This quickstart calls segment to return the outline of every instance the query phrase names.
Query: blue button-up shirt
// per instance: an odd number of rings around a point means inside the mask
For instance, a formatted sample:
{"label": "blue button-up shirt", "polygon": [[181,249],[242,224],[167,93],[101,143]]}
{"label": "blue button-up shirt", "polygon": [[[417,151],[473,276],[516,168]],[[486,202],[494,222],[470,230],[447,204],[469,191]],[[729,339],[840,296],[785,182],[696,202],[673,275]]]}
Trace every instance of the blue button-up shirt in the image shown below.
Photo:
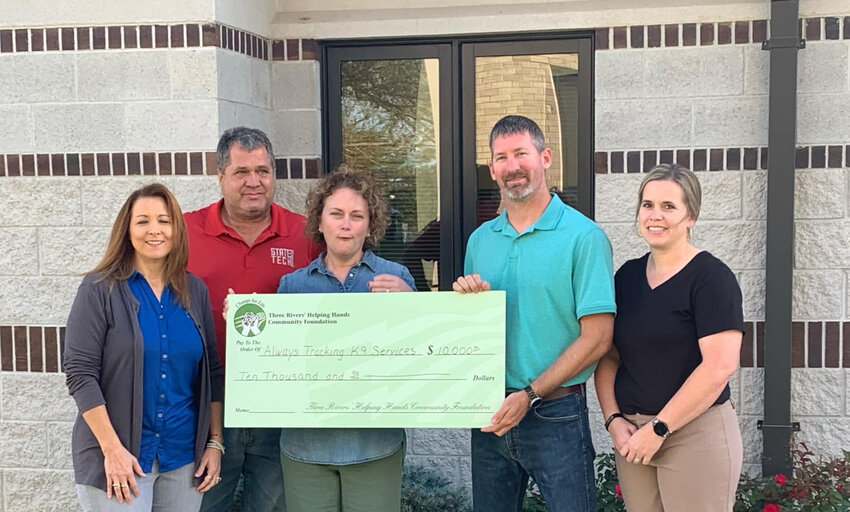
{"label": "blue button-up shirt", "polygon": [[[338,429],[333,428],[323,429],[282,429],[280,441],[281,451],[290,458],[304,462],[337,465],[360,463],[389,456],[401,448],[404,438],[404,429],[368,429],[364,428]],[[406,267],[379,257],[367,250],[360,261],[351,267],[343,283],[324,264],[324,253],[307,266],[281,278],[278,293],[306,293],[369,292],[368,284],[377,274],[390,274],[400,277],[410,288],[415,290],[414,280]]]}
{"label": "blue button-up shirt", "polygon": [[138,461],[143,471],[151,472],[154,459],[158,459],[160,472],[173,470],[193,462],[195,458],[195,439],[198,410],[197,398],[199,394],[199,370],[203,352],[201,337],[192,319],[173,294],[170,287],[165,287],[159,301],[144,277],[136,271],[128,281],[129,287],[139,303],[138,320],[144,342],[143,381],[143,406],[142,431]]}

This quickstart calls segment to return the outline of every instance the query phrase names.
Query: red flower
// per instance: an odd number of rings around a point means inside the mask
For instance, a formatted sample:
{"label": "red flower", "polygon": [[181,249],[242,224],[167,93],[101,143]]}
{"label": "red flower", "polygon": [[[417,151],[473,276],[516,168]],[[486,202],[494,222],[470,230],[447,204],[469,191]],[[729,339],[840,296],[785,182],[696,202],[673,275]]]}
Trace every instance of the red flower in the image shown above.
{"label": "red flower", "polygon": [[619,483],[618,483],[614,485],[615,492],[618,498],[622,498],[623,495],[622,494],[621,487]]}
{"label": "red flower", "polygon": [[764,512],[781,512],[781,509],[779,505],[771,503],[765,504],[763,511]]}
{"label": "red flower", "polygon": [[785,485],[787,482],[787,477],[783,474],[776,474],[774,477],[776,483],[781,486]]}
{"label": "red flower", "polygon": [[843,486],[841,484],[837,484],[835,488],[838,493],[842,493],[843,489]]}

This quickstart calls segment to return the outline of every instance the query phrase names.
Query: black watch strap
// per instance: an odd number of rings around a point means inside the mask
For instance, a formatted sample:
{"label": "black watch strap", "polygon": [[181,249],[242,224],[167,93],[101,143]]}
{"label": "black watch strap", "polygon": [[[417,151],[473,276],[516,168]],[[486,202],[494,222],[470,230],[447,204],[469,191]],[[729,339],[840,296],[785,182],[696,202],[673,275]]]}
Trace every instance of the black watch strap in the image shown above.
{"label": "black watch strap", "polygon": [[529,398],[529,408],[534,408],[542,402],[542,398],[536,393],[530,385],[527,385],[523,390]]}
{"label": "black watch strap", "polygon": [[608,430],[611,423],[617,418],[624,418],[625,420],[625,416],[620,412],[616,412],[616,413],[611,414],[606,420],[604,424],[606,431]]}

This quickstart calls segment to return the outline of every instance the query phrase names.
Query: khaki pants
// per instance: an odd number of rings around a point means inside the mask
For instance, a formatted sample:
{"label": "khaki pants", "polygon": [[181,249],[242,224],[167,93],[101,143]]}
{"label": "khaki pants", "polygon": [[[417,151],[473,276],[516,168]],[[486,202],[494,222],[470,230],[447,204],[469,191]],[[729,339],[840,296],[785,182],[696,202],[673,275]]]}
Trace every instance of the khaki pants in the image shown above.
{"label": "khaki pants", "polygon": [[[730,512],[735,502],[735,494],[742,467],[743,452],[742,441],[736,415],[730,400],[722,404],[714,406],[668,437],[648,465],[631,463],[616,453],[617,470],[626,508],[629,512]],[[626,417],[639,427],[651,421],[653,416],[635,414]]]}

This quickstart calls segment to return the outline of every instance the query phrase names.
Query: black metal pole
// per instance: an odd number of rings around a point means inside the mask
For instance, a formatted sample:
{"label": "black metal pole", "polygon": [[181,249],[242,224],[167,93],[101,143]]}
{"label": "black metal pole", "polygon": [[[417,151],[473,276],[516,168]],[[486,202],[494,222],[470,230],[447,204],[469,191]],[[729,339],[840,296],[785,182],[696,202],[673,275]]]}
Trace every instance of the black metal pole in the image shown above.
{"label": "black metal pole", "polygon": [[770,37],[763,47],[770,51],[769,122],[767,189],[767,223],[764,370],[764,419],[761,425],[763,436],[762,473],[766,475],[782,473],[790,477],[792,469],[790,442],[793,429],[790,412],[791,369],[792,278],[794,246],[794,186],[796,131],[797,53],[801,45],[798,29],[798,0],[772,0],[771,5]]}

